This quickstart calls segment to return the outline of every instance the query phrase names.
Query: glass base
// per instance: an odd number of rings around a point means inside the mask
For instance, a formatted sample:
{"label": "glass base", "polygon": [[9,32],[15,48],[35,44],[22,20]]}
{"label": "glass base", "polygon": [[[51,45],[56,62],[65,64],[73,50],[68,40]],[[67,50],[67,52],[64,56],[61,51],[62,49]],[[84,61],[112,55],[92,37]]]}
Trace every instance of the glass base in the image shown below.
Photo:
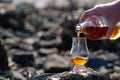
{"label": "glass base", "polygon": [[83,76],[88,76],[89,72],[90,73],[84,65],[82,66],[74,66],[72,71],[69,73],[75,74],[79,74]]}
{"label": "glass base", "polygon": [[87,70],[85,66],[74,66],[73,71],[74,72],[78,73],[83,72],[87,72]]}

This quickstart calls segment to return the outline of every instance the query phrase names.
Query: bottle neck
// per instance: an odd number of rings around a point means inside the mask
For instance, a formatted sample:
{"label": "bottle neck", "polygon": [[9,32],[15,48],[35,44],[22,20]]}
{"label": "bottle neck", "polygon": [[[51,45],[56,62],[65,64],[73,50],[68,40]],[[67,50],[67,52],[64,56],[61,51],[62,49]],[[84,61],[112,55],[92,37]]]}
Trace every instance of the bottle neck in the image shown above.
{"label": "bottle neck", "polygon": [[94,27],[96,25],[92,23],[94,22],[90,21],[86,21],[82,23],[79,23],[76,27],[76,29],[77,31],[82,30],[82,29],[87,27],[90,26]]}

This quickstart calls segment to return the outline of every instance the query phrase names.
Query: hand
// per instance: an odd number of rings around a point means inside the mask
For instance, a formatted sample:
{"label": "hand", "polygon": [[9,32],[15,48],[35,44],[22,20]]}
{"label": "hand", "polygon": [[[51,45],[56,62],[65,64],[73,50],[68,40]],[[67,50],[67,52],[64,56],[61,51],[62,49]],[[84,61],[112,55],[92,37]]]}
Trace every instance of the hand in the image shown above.
{"label": "hand", "polygon": [[105,4],[97,5],[91,9],[90,9],[86,11],[82,14],[80,19],[80,23],[84,22],[87,18],[93,15],[99,15],[103,17],[107,20],[108,24],[108,25],[110,28],[110,29],[107,34],[111,34],[111,33],[113,30],[115,26],[118,22],[119,20],[120,22],[120,10],[119,12],[120,6],[120,1],[116,2],[118,1],[110,3]]}

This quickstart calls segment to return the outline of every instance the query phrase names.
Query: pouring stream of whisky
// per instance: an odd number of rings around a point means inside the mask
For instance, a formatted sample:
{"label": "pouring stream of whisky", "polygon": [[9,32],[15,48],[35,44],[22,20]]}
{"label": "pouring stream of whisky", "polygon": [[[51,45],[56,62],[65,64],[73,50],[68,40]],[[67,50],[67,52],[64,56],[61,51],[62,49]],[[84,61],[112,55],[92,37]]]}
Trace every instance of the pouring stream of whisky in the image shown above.
{"label": "pouring stream of whisky", "polygon": [[80,40],[80,32],[77,32],[77,37],[79,43]]}
{"label": "pouring stream of whisky", "polygon": [[[78,42],[78,48],[80,47],[80,43],[79,45],[80,41],[80,32],[77,32],[77,36]],[[79,50],[81,49],[78,49],[78,53],[81,52]]]}

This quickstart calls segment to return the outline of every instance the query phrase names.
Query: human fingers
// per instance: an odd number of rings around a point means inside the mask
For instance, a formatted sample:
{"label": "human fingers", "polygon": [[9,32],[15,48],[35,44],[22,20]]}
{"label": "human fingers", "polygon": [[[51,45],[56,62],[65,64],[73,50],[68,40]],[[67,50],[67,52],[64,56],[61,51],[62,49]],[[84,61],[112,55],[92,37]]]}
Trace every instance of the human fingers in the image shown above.
{"label": "human fingers", "polygon": [[110,37],[114,29],[115,25],[114,23],[108,22],[108,26],[109,26],[108,30],[106,34],[107,37]]}
{"label": "human fingers", "polygon": [[93,8],[91,9],[90,9],[86,11],[81,15],[80,19],[80,23],[84,22],[87,18],[93,15],[101,15],[99,8]]}

